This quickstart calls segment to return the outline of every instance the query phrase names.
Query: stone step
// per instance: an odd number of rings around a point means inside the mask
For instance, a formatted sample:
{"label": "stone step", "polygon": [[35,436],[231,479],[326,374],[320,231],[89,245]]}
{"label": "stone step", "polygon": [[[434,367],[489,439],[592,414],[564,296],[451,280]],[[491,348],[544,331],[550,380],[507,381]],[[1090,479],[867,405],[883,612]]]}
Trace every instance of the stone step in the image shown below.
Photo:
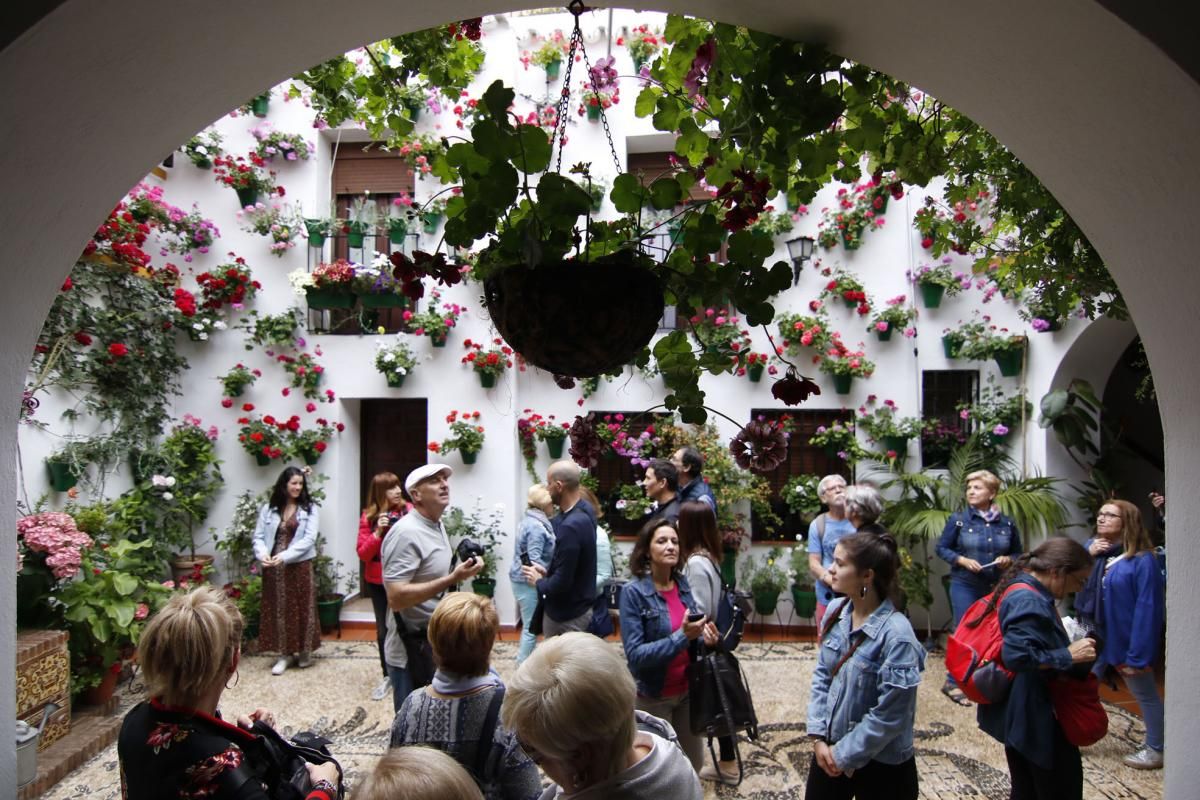
{"label": "stone step", "polygon": [[119,703],[115,697],[102,706],[81,708],[74,711],[69,732],[38,754],[38,770],[36,778],[18,791],[17,800],[31,800],[45,793],[72,771],[85,763],[115,741],[123,719],[115,714]]}

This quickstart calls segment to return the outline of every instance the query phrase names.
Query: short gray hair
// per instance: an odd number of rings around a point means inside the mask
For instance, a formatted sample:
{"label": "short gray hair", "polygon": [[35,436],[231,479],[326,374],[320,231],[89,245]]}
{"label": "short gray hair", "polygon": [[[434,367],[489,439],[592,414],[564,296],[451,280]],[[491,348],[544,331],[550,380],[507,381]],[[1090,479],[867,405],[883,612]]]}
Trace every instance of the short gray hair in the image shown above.
{"label": "short gray hair", "polygon": [[883,512],[883,499],[876,488],[866,485],[856,484],[847,487],[845,496],[846,513],[848,517],[856,516],[860,519],[862,524],[868,524],[876,521]]}
{"label": "short gray hair", "polygon": [[825,494],[834,483],[839,483],[843,486],[848,485],[846,480],[841,474],[831,474],[823,477],[818,484],[817,488],[818,498],[823,499]]}

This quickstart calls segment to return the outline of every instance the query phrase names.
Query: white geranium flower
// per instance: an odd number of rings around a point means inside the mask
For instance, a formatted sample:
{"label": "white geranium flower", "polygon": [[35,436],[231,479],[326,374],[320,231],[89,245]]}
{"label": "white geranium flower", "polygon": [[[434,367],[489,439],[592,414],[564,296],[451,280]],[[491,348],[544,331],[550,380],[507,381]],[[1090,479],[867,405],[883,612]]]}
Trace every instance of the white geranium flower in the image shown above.
{"label": "white geranium flower", "polygon": [[151,481],[153,486],[158,487],[162,487],[166,486],[166,478],[159,474],[153,474]]}
{"label": "white geranium flower", "polygon": [[201,331],[204,329],[204,325],[200,322],[195,322],[192,326],[194,330]]}
{"label": "white geranium flower", "polygon": [[386,362],[393,362],[395,359],[395,354],[391,352],[386,352],[382,355],[382,359]]}
{"label": "white geranium flower", "polygon": [[176,478],[172,476],[167,476],[164,480],[164,485],[167,487],[171,487],[175,486],[176,482]]}
{"label": "white geranium flower", "polygon": [[173,500],[174,495],[170,492],[165,492],[162,494],[162,498],[167,501]]}
{"label": "white geranium flower", "polygon": [[198,336],[199,340],[204,341],[208,339],[208,334],[205,332],[201,332]]}
{"label": "white geranium flower", "polygon": [[213,323],[213,327],[217,330],[226,330],[228,326],[223,320],[218,320]]}

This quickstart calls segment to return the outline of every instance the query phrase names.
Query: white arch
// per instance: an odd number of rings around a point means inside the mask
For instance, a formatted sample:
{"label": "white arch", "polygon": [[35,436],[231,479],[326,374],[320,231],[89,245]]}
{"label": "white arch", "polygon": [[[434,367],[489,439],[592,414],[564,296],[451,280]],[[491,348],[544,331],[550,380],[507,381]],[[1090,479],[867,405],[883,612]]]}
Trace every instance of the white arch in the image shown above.
{"label": "white arch", "polygon": [[[1200,276],[1191,254],[1200,170],[1194,147],[1200,136],[1200,87],[1160,50],[1093,0],[1008,0],[998,14],[995,5],[935,0],[915,4],[849,0],[768,1],[656,0],[655,8],[718,18],[786,36],[825,39],[835,50],[921,86],[976,119],[1021,156],[1070,211],[1106,260],[1125,293],[1154,367],[1167,441],[1173,521],[1200,518],[1200,499],[1192,487],[1200,476],[1200,416],[1190,412],[1200,391],[1200,373],[1189,359],[1193,298],[1200,296]],[[136,0],[67,0],[0,54],[0,174],[5,178],[3,279],[0,324],[6,346],[0,364],[0,393],[14,410],[34,340],[54,293],[92,229],[154,159],[260,88],[354,45],[452,19],[508,10],[512,5],[491,0],[445,0],[437,5],[371,0],[337,6],[315,0],[214,0],[201,6]],[[1167,736],[1181,747],[1200,738],[1200,684],[1193,665],[1200,661],[1200,618],[1187,612],[1186,589],[1200,578],[1200,538],[1172,527],[1167,537],[1173,552]],[[9,601],[0,604],[0,720],[13,718],[13,559],[0,557],[0,585]],[[0,484],[0,531],[14,530],[15,413],[0,430],[0,454],[7,480]],[[1166,797],[1189,798],[1200,781],[1200,761],[1168,758]],[[0,745],[0,785],[14,785],[15,754],[9,745]]]}

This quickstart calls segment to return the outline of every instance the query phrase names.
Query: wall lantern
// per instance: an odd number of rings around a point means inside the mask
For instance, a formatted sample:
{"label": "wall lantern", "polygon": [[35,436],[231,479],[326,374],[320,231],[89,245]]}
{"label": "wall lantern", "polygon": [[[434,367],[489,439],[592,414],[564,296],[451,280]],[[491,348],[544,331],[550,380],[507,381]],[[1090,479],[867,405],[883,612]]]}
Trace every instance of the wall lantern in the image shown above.
{"label": "wall lantern", "polygon": [[811,259],[815,242],[812,237],[802,236],[786,241],[788,253],[793,265],[793,286],[798,284],[800,272],[804,263]]}

